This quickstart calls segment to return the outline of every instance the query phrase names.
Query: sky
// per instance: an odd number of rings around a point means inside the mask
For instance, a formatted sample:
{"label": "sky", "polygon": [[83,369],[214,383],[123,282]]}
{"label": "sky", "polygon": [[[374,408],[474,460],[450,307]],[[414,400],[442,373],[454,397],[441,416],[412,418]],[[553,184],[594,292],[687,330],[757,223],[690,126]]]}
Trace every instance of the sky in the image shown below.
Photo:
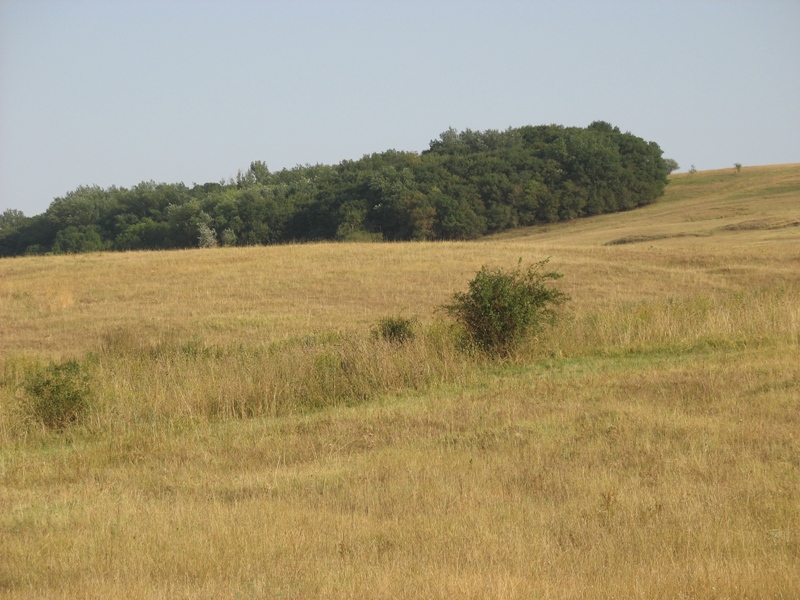
{"label": "sky", "polygon": [[260,159],[273,171],[308,164],[332,164],[391,149],[421,152],[447,128],[481,130],[548,124],[583,127],[601,119],[656,144],[684,170],[800,162],[800,0],[563,0],[559,1],[399,0],[257,1],[237,0],[0,0],[0,212],[14,208],[29,216],[44,212],[54,199],[84,185],[130,187],[142,181],[194,184],[227,180]]}

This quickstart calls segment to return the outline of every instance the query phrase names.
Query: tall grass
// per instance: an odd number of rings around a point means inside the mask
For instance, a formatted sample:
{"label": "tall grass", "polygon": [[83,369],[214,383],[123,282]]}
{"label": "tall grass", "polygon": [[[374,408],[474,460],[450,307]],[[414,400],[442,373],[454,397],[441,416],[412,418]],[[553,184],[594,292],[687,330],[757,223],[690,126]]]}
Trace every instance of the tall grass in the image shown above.
{"label": "tall grass", "polygon": [[[332,407],[357,405],[393,393],[418,392],[449,385],[466,385],[482,379],[492,362],[464,351],[455,332],[443,321],[420,328],[420,334],[400,344],[366,333],[324,333],[257,346],[208,344],[197,338],[181,339],[181,334],[167,332],[156,342],[127,328],[110,333],[97,351],[87,353],[79,363],[92,382],[92,399],[87,427],[96,431],[114,430],[142,423],[163,423],[285,416]],[[576,358],[583,356],[637,354],[653,352],[678,354],[700,350],[738,350],[778,344],[796,347],[800,341],[800,304],[795,286],[623,303],[599,310],[563,308],[558,326],[542,332],[504,361],[519,364],[553,357]],[[19,431],[23,423],[21,408],[27,401],[23,384],[43,368],[40,362],[20,358],[6,362],[3,382],[7,400],[2,415],[2,431]]]}
{"label": "tall grass", "polygon": [[[680,177],[666,199],[642,210],[509,234],[472,244],[358,244],[0,260],[0,597],[16,598],[795,598],[800,595],[800,384],[800,228],[724,228],[753,219],[769,219],[768,227],[794,219],[800,166]],[[436,310],[484,264],[507,268],[523,257],[549,256],[571,298],[555,327],[501,360],[490,361],[462,352]],[[47,428],[27,408],[35,374],[71,360],[87,379],[87,404],[79,419],[61,428]],[[369,331],[378,317],[413,310],[414,336],[397,344]],[[649,241],[607,247],[608,240],[644,235]]]}
{"label": "tall grass", "polygon": [[724,292],[713,294],[700,293],[694,296],[628,302],[622,301],[601,311],[577,310],[547,337],[547,343],[553,351],[565,356],[593,353],[613,354],[659,351],[684,352],[699,348],[734,348],[756,347],[761,344],[787,343],[796,346],[800,340],[800,288],[793,285],[762,289],[749,289],[737,292]]}
{"label": "tall grass", "polygon": [[196,341],[151,347],[113,341],[106,345],[98,357],[96,375],[98,381],[113,382],[113,387],[98,390],[101,403],[115,412],[123,411],[131,421],[154,416],[161,418],[230,418],[282,416],[344,404],[357,404],[388,393],[426,389],[432,385],[463,383],[470,367],[457,352],[443,328],[430,330],[412,343],[399,345],[365,335],[347,334],[320,335],[253,348],[237,346],[214,347]]}
{"label": "tall grass", "polygon": [[[113,431],[143,423],[163,423],[285,416],[337,406],[359,404],[388,394],[415,392],[445,385],[463,385],[473,380],[480,369],[478,358],[460,353],[446,323],[429,327],[412,340],[399,345],[375,336],[350,334],[322,334],[255,347],[237,345],[213,346],[196,339],[166,339],[154,344],[128,330],[118,330],[108,336],[99,351],[87,354],[80,363],[81,370],[92,380],[92,400],[87,428],[98,432]],[[43,368],[36,362],[18,360],[8,362],[3,382],[7,391],[14,390],[19,404],[25,404],[24,382]],[[5,431],[23,428],[22,412],[9,400],[4,411]]]}

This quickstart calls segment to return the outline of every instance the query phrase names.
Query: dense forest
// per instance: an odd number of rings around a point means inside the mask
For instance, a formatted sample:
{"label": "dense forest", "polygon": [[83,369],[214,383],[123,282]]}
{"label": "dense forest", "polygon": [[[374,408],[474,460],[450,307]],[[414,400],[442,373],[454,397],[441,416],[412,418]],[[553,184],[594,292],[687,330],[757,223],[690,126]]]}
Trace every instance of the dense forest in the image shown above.
{"label": "dense forest", "polygon": [[445,131],[421,153],[390,150],[333,165],[300,166],[272,173],[264,162],[254,162],[230,181],[192,185],[143,182],[131,188],[82,186],[53,201],[45,213],[28,218],[19,210],[6,210],[0,217],[0,256],[116,250],[163,249],[221,245],[247,245],[322,240],[430,240],[469,239],[515,227],[551,222],[630,209],[651,203],[664,193],[671,161],[665,161],[659,146],[598,120],[585,128],[546,125],[483,131]]}

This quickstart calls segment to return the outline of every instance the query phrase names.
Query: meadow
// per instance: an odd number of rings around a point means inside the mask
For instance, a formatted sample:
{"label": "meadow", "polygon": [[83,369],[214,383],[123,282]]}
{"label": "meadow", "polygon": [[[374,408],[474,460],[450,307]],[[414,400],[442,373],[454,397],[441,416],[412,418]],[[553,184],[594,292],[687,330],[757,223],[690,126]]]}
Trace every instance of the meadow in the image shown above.
{"label": "meadow", "polygon": [[[0,261],[0,597],[23,598],[800,598],[800,164],[674,175],[660,201],[633,211],[517,230],[473,242],[341,243],[28,257]],[[503,361],[462,352],[441,309],[484,265],[505,268],[546,259],[564,277],[555,284],[570,296],[557,325]],[[74,360],[87,379],[91,399],[84,419],[60,429],[47,428],[31,417],[28,381],[39,369]],[[400,346],[372,335],[377,320],[394,314],[416,319],[416,338]]]}

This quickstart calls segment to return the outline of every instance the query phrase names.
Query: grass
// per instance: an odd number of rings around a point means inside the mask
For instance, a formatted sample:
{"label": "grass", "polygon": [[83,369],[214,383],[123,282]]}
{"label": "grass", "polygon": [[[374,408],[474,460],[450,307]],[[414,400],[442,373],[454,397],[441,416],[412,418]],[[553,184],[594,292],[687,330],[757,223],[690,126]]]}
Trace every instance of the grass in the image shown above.
{"label": "grass", "polygon": [[[516,232],[473,243],[349,244],[24,258],[0,261],[0,596],[12,598],[168,597],[187,598],[610,598],[794,598],[800,596],[800,302],[800,227],[730,227],[745,222],[791,222],[800,207],[800,165],[675,175],[664,200],[641,210]],[[551,256],[550,267],[565,274],[558,286],[572,297],[559,326],[501,363],[459,354],[437,308],[467,284],[481,265],[512,267],[521,255],[527,263]],[[26,418],[24,382],[39,366],[73,358],[90,377],[93,404],[85,419],[60,431],[49,430]],[[415,337],[400,346],[371,335],[373,324],[393,313],[417,319]],[[650,239],[612,246],[607,242],[638,236]]]}

